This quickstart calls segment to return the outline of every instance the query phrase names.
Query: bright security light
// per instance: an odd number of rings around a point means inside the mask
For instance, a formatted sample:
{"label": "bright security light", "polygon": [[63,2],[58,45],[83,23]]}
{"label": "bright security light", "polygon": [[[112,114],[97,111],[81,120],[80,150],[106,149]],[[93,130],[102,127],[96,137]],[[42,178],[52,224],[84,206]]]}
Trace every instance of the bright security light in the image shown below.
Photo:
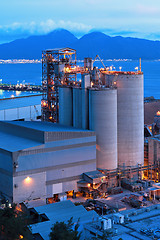
{"label": "bright security light", "polygon": [[31,183],[32,180],[29,176],[25,178],[25,183],[27,184]]}

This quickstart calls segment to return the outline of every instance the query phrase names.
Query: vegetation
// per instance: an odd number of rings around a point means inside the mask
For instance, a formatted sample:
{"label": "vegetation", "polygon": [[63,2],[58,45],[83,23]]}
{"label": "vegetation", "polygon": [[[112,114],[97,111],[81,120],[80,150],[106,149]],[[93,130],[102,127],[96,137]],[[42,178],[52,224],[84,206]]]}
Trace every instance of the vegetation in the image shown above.
{"label": "vegetation", "polygon": [[92,240],[108,240],[108,234],[106,234],[105,231],[101,237],[100,236],[94,237],[93,236]]}
{"label": "vegetation", "polygon": [[20,239],[27,240],[31,239],[29,237],[30,235],[29,230],[27,227],[27,219],[26,215],[22,212],[17,210],[16,207],[16,205],[15,205],[11,208],[7,207],[3,209],[0,209],[0,239],[3,240],[16,240]]}
{"label": "vegetation", "polygon": [[79,225],[79,219],[75,226],[72,225],[74,225],[73,222],[73,218],[71,218],[67,223],[61,222],[56,222],[51,229],[51,232],[49,236],[50,238],[50,240],[79,240],[81,235],[81,232],[78,231]]}

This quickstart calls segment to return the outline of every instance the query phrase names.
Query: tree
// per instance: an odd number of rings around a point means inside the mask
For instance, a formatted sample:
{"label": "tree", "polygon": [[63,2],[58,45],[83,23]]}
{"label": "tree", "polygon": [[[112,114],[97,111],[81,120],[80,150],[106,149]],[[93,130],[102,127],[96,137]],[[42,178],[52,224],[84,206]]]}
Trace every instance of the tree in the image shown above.
{"label": "tree", "polygon": [[108,240],[108,236],[104,233],[103,234],[100,238],[100,236],[94,237],[93,236],[92,240]]}
{"label": "tree", "polygon": [[15,205],[11,208],[7,207],[3,209],[0,209],[0,239],[5,240],[19,240],[17,239],[29,240],[30,233],[28,228],[27,227],[27,220],[26,215],[22,212],[16,210],[16,205]]}
{"label": "tree", "polygon": [[74,225],[73,222],[73,218],[71,218],[67,223],[63,222],[57,222],[53,225],[51,229],[51,233],[49,234],[50,240],[79,240],[81,235],[81,232],[78,231],[79,225],[79,219],[75,226],[72,225]]}

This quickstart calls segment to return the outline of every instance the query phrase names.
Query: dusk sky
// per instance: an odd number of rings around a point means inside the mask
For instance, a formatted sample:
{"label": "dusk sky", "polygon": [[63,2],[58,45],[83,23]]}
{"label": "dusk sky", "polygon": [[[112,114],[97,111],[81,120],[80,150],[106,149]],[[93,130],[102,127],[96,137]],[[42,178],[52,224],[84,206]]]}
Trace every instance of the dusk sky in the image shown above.
{"label": "dusk sky", "polygon": [[57,28],[64,28],[70,31],[78,37],[92,31],[101,31],[111,36],[115,36],[117,35],[144,38],[156,40],[160,40],[160,0],[111,0],[38,0],[8,0],[0,2],[0,43],[4,42],[8,42],[15,39],[37,34],[45,34]]}

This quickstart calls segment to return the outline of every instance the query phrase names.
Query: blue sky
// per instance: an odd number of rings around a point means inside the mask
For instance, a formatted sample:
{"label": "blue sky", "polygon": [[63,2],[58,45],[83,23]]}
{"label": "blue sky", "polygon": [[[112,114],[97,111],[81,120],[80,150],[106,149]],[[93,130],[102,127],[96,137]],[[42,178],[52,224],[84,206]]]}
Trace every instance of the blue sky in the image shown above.
{"label": "blue sky", "polygon": [[144,38],[156,40],[160,40],[160,0],[92,0],[7,0],[3,1],[1,0],[0,5],[0,43],[4,42],[8,42],[15,39],[37,34],[45,34],[57,28],[64,28],[70,31],[78,37],[79,37],[91,31],[101,31],[111,36],[115,36],[117,35]]}

